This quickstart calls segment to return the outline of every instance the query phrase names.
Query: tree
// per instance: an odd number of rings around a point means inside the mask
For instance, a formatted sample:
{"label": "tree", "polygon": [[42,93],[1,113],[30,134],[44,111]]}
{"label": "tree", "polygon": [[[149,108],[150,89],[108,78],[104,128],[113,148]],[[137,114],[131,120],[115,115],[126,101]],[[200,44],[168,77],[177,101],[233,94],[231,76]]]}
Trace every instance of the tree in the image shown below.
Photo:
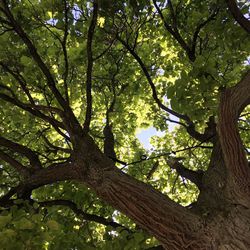
{"label": "tree", "polygon": [[[250,249],[250,174],[249,167],[250,75],[248,58],[250,46],[249,38],[250,22],[247,18],[249,7],[247,1],[220,0],[206,1],[184,1],[180,0],[156,1],[59,0],[29,1],[2,0],[0,6],[1,37],[0,84],[1,123],[0,147],[1,193],[0,238],[3,249],[211,249]],[[136,130],[152,126],[165,133],[163,137],[156,136],[152,138],[153,149],[149,152],[142,147],[136,137]],[[168,129],[170,123],[177,124],[173,131]]]}

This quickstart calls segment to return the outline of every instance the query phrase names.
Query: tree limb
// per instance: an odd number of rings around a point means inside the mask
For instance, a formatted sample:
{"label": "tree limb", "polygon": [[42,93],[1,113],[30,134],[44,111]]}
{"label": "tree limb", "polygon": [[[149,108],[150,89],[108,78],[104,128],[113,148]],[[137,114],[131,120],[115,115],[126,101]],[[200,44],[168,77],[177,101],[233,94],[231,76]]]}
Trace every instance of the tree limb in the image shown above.
{"label": "tree limb", "polygon": [[248,33],[250,33],[250,21],[245,17],[244,16],[241,12],[237,5],[237,4],[236,0],[226,0],[226,2],[228,6],[229,10],[233,16],[234,18],[241,27]]}
{"label": "tree limb", "polygon": [[32,97],[26,85],[26,83],[22,76],[16,72],[14,72],[14,71],[10,69],[11,68],[2,62],[0,62],[0,64],[3,68],[3,69],[14,77],[20,85],[23,90],[27,96],[31,104],[35,105],[34,99]]}
{"label": "tree limb", "polygon": [[19,174],[25,178],[28,178],[26,177],[30,176],[30,172],[28,168],[25,167],[19,162],[5,153],[1,150],[0,151],[0,158],[5,161],[5,162],[10,164]]}
{"label": "tree limb", "polygon": [[89,221],[93,221],[101,224],[106,226],[110,226],[114,228],[123,228],[129,231],[131,231],[122,225],[111,220],[109,220],[103,217],[96,215],[84,212],[81,208],[80,210],[77,205],[73,202],[69,200],[65,200],[59,199],[57,200],[52,200],[48,201],[38,202],[39,205],[44,207],[51,206],[65,206],[71,209],[76,215],[81,216],[84,220]]}
{"label": "tree limb", "polygon": [[[192,238],[199,237],[201,231],[197,229],[202,227],[200,218],[192,213],[187,209],[175,203],[166,196],[155,190],[150,186],[127,175],[116,169],[110,171],[107,171],[104,175],[105,177],[101,183],[91,185],[98,195],[111,205],[127,215],[132,219],[140,226],[155,236],[163,244],[167,246],[172,246],[174,247],[165,249],[183,249],[190,244],[190,249],[199,249],[194,245],[196,241],[190,240],[190,236]],[[97,178],[96,176],[97,172],[93,173],[93,178]],[[157,204],[162,204],[159,206],[155,205]]]}
{"label": "tree limb", "polygon": [[[202,134],[195,130],[195,125],[187,115],[184,115],[177,112],[167,107],[162,103],[158,97],[156,88],[150,75],[145,65],[140,57],[118,34],[116,36],[117,38],[130,53],[138,63],[140,66],[150,86],[152,91],[152,95],[155,101],[159,107],[160,108],[165,111],[185,121],[188,124],[185,127],[190,136],[200,141],[205,141],[210,137],[205,134]],[[184,125],[183,123],[179,123],[179,124]]]}
{"label": "tree limb", "polygon": [[26,45],[31,55],[47,79],[48,85],[55,96],[57,100],[62,107],[63,108],[67,107],[67,104],[66,104],[64,99],[56,87],[56,85],[53,77],[47,66],[46,66],[41,57],[38,53],[37,50],[32,42],[25,32],[19,24],[15,19],[11,12],[9,8],[9,6],[6,0],[3,0],[4,10],[4,12],[9,21],[13,27],[15,31],[20,37]]}
{"label": "tree limb", "polygon": [[115,148],[115,142],[114,135],[112,129],[112,124],[110,124],[110,121],[109,116],[112,111],[113,113],[113,109],[115,102],[115,95],[114,98],[110,106],[106,112],[106,123],[103,130],[104,140],[104,154],[108,157],[115,161],[116,157]]}
{"label": "tree limb", "polygon": [[5,147],[15,152],[17,152],[28,158],[30,162],[32,168],[37,169],[41,169],[42,167],[41,163],[36,153],[27,147],[17,143],[11,141],[1,136],[0,137],[0,145]]}
{"label": "tree limb", "polygon": [[4,203],[9,201],[12,196],[16,194],[19,188],[19,186],[18,186],[11,188],[6,194],[0,197],[0,206],[3,206]]}
{"label": "tree limb", "polygon": [[[31,106],[24,103],[23,103],[16,98],[15,99],[3,93],[0,93],[0,99],[1,99],[14,105],[24,110],[37,117],[42,119],[42,120],[46,121],[54,127],[57,132],[65,137],[65,136],[60,130],[60,128],[65,129],[65,127],[63,123],[59,121],[58,121],[51,117],[46,115],[39,111],[39,108],[35,109],[33,108],[37,106]],[[48,109],[50,108],[48,107],[47,107]]]}
{"label": "tree limb", "polygon": [[49,141],[46,137],[47,136],[43,136],[43,138],[45,142],[48,146],[56,151],[60,151],[70,154],[72,153],[72,150],[68,148],[64,148],[56,146]]}
{"label": "tree limb", "polygon": [[93,64],[92,45],[95,27],[97,22],[98,8],[98,1],[95,0],[93,4],[93,14],[90,25],[88,30],[87,43],[87,62],[88,60],[87,67],[86,86],[86,113],[85,117],[84,128],[85,132],[88,132],[89,130],[90,123],[92,114],[92,92],[91,94],[92,88],[92,76]]}
{"label": "tree limb", "polygon": [[207,25],[207,24],[213,20],[215,20],[215,17],[218,13],[217,9],[212,15],[207,18],[207,20],[199,24],[196,28],[195,32],[194,32],[192,41],[191,52],[192,53],[194,58],[196,57],[196,46],[198,37],[200,32],[203,27]]}
{"label": "tree limb", "polygon": [[67,126],[67,130],[71,135],[74,130],[81,134],[82,130],[81,127],[72,110],[69,106],[67,102],[63,97],[58,89],[57,89],[55,81],[49,69],[46,65],[37,51],[36,47],[35,46],[23,29],[15,19],[11,12],[9,8],[8,2],[5,0],[1,1],[3,2],[4,10],[2,10],[8,19],[15,31],[18,35],[23,41],[27,47],[33,59],[37,64],[40,69],[43,73],[47,81],[48,86],[52,92],[58,102],[65,112],[64,116],[64,121]]}
{"label": "tree limb", "polygon": [[[195,61],[195,54],[194,56],[189,46],[188,45],[181,36],[178,30],[176,25],[176,21],[175,20],[174,29],[167,23],[160,8],[159,7],[156,0],[153,0],[154,5],[166,29],[175,39],[186,52],[191,62]],[[172,6],[171,4],[170,7]]]}
{"label": "tree limb", "polygon": [[201,191],[202,187],[202,183],[203,171],[194,171],[189,169],[185,167],[184,166],[183,164],[179,162],[177,158],[173,158],[169,157],[167,161],[168,164],[171,168],[176,170],[179,175],[189,180],[195,184]]}
{"label": "tree limb", "polygon": [[69,64],[68,60],[67,45],[67,39],[69,32],[68,34],[69,24],[68,14],[69,12],[69,8],[68,4],[66,0],[64,0],[64,23],[64,33],[63,40],[61,42],[62,47],[63,51],[64,59],[64,63],[65,69],[63,74],[64,88],[66,102],[69,104],[68,86],[67,79],[68,81]]}
{"label": "tree limb", "polygon": [[33,173],[19,185],[17,193],[20,198],[25,199],[29,199],[32,192],[32,190],[36,189],[40,187],[48,184],[52,184],[60,181],[71,180],[75,180],[79,179],[79,175],[76,168],[75,169],[75,165],[70,162],[66,162],[66,163],[51,164],[51,166],[38,170],[37,170]]}

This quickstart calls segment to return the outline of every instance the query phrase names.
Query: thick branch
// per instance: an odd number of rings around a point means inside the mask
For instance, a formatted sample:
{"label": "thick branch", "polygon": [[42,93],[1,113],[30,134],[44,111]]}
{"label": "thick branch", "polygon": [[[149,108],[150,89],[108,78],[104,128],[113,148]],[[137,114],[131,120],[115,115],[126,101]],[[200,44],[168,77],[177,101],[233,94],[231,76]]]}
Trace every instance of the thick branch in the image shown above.
{"label": "thick branch", "polygon": [[26,198],[24,199],[29,198],[26,194],[31,194],[32,190],[36,189],[37,188],[48,184],[52,184],[61,181],[70,180],[74,180],[78,178],[78,175],[76,170],[74,164],[70,163],[66,163],[62,164],[58,163],[59,164],[53,164],[49,167],[38,170],[22,183],[21,182],[20,187],[18,190],[19,197]]}
{"label": "thick branch", "polygon": [[41,163],[36,153],[34,152],[30,149],[25,146],[22,145],[11,141],[1,136],[0,137],[0,145],[5,147],[15,152],[17,152],[28,158],[30,162],[32,168],[33,167],[34,169],[38,169],[42,168]]}
{"label": "thick branch", "polygon": [[111,112],[113,112],[113,109],[115,102],[116,99],[114,95],[114,98],[110,106],[106,112],[106,123],[103,130],[104,140],[104,154],[108,157],[115,161],[116,157],[115,148],[115,142],[114,135],[112,129],[112,124],[110,124],[110,119],[109,117]]}
{"label": "thick branch", "polygon": [[11,165],[16,171],[24,177],[28,177],[30,175],[30,171],[19,162],[5,153],[1,150],[0,151],[0,158]]}
{"label": "thick branch", "polygon": [[238,200],[244,197],[249,197],[250,193],[250,172],[243,144],[241,140],[239,132],[237,126],[237,121],[240,114],[246,106],[250,104],[250,71],[249,71],[236,86],[227,89],[222,92],[220,101],[219,110],[219,117],[218,128],[219,136],[227,169],[228,169],[228,185],[234,190]]}
{"label": "thick branch", "polygon": [[237,5],[237,2],[234,0],[226,0],[226,2],[230,11],[234,18],[243,29],[245,29],[246,32],[250,33],[250,21],[245,17],[244,16],[241,12]]}
{"label": "thick branch", "polygon": [[116,169],[104,173],[103,182],[97,186],[93,187],[97,194],[110,204],[128,216],[158,239],[162,243],[170,249],[184,249],[188,244],[191,249],[198,249],[194,239],[198,237],[202,238],[202,234],[200,230],[202,226],[201,222],[197,216],[191,213],[191,212],[172,201],[166,196],[155,190],[150,186],[138,181]]}
{"label": "thick branch", "polygon": [[39,205],[46,207],[49,206],[65,206],[71,209],[76,215],[80,216],[85,220],[89,221],[93,221],[101,224],[106,226],[110,226],[114,228],[125,228],[122,225],[111,220],[106,219],[103,217],[96,215],[87,213],[80,209],[78,207],[75,203],[69,200],[63,200],[59,199],[61,200],[55,200],[39,202],[38,201]]}
{"label": "thick branch", "polygon": [[195,171],[188,169],[181,164],[178,160],[179,159],[173,158],[169,158],[167,161],[168,164],[171,168],[176,170],[179,175],[189,180],[195,184],[201,191],[202,185],[202,183],[203,171]]}
{"label": "thick branch", "polygon": [[77,171],[77,180],[83,183],[96,192],[99,197],[116,209],[121,211],[157,238],[166,245],[171,246],[172,243],[174,245],[168,249],[182,249],[189,244],[191,249],[195,249],[197,241],[193,239],[203,238],[201,230],[203,226],[202,222],[199,217],[187,209],[179,205],[171,200],[166,196],[154,189],[149,185],[135,179],[115,167],[113,162],[100,151],[97,146],[91,138],[86,136],[83,143],[76,156],[75,161],[75,168]]}
{"label": "thick branch", "polygon": [[85,118],[84,127],[85,132],[88,132],[89,130],[90,123],[92,114],[92,92],[91,94],[92,88],[92,76],[93,64],[92,45],[95,27],[97,22],[98,8],[98,6],[97,1],[94,1],[93,6],[93,14],[91,22],[88,30],[87,43],[87,58],[88,62],[87,67],[86,89],[86,114]]}
{"label": "thick branch", "polygon": [[28,178],[24,179],[18,186],[11,189],[9,193],[0,198],[0,205],[3,201],[3,203],[8,202],[13,195],[16,194],[19,198],[26,199],[30,199],[30,196],[33,190],[42,186],[49,184],[52,184],[61,181],[78,179],[79,176],[76,169],[74,164],[70,163],[66,163],[64,164],[53,164],[53,166],[50,166],[36,171],[32,174],[30,174]]}
{"label": "thick branch", "polygon": [[[46,115],[39,111],[40,108],[36,106],[31,106],[33,105],[23,103],[16,98],[15,99],[3,93],[0,93],[0,99],[1,99],[14,105],[26,111],[35,116],[40,118],[45,121],[49,122],[56,130],[57,132],[58,130],[61,135],[59,128],[65,129],[64,125],[63,123],[58,121],[51,117]],[[48,109],[50,109],[49,106]],[[34,108],[31,108],[32,107]]]}

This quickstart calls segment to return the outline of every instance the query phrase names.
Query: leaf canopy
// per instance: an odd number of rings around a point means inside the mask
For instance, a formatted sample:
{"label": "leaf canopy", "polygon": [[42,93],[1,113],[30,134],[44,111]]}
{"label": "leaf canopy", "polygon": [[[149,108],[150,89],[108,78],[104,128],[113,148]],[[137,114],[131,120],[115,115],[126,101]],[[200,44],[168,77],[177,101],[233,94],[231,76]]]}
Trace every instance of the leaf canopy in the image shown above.
{"label": "leaf canopy", "polygon": [[[186,206],[196,200],[199,190],[193,183],[182,177],[167,164],[169,155],[182,158],[182,163],[194,171],[207,169],[211,152],[211,142],[203,141],[202,145],[189,135],[183,123],[190,121],[180,116],[173,118],[161,105],[187,117],[191,120],[197,131],[203,133],[211,116],[217,119],[218,101],[221,90],[236,84],[249,67],[249,57],[250,47],[249,36],[235,21],[228,11],[223,0],[203,1],[186,1],[178,0],[166,1],[114,1],[100,0],[96,26],[93,34],[92,47],[92,104],[90,134],[98,146],[102,149],[104,145],[103,130],[108,118],[114,135],[116,157],[128,165],[117,164],[118,167],[130,175],[151,185],[180,204]],[[0,15],[0,115],[1,119],[0,136],[29,148],[37,154],[41,163],[45,168],[55,164],[62,164],[70,159],[73,146],[69,139],[70,135],[63,124],[66,118],[60,114],[65,108],[62,104],[62,98],[72,110],[80,125],[84,125],[86,114],[86,90],[89,62],[88,36],[94,9],[92,2],[83,0],[46,0],[6,1],[16,24],[23,30],[24,34],[15,30],[1,4]],[[65,181],[46,185],[33,190],[30,202],[15,197],[15,204],[9,209],[2,207],[0,217],[0,241],[3,249],[146,249],[157,245],[157,241],[135,225],[135,223],[100,199],[87,187],[75,181]],[[0,160],[0,192],[2,197],[18,183],[22,183],[23,177],[8,162]],[[148,151],[140,143],[136,135],[140,129],[152,127],[164,132],[164,136],[154,136],[150,139],[154,150]],[[21,152],[16,152],[0,144],[0,150],[18,161],[31,172],[32,161]],[[240,119],[241,135],[246,148],[250,148],[249,127],[249,106]],[[238,1],[242,14],[247,13],[250,5],[245,1]],[[172,132],[168,128],[173,121],[176,126]],[[27,39],[34,45],[35,52],[28,45]],[[49,74],[41,65],[40,58],[48,70]],[[54,82],[50,82],[48,74],[54,78]],[[58,92],[57,97],[53,87],[54,83]],[[107,114],[113,102],[113,110]],[[66,204],[62,200],[71,201]],[[52,200],[60,201],[53,204]],[[154,87],[157,93],[154,97]]]}

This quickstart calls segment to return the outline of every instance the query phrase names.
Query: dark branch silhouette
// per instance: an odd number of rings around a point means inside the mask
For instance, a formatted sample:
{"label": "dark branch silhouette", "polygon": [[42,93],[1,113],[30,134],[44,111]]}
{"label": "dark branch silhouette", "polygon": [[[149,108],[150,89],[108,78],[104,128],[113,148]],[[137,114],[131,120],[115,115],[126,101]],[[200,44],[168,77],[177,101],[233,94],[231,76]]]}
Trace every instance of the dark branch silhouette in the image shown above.
{"label": "dark branch silhouette", "polygon": [[87,41],[87,68],[86,87],[86,113],[85,117],[84,128],[85,132],[88,132],[89,130],[90,123],[92,114],[92,78],[93,62],[92,47],[94,32],[97,21],[98,9],[98,1],[94,1],[93,6],[93,14],[90,25],[88,30]]}
{"label": "dark branch silhouette", "polygon": [[245,17],[244,16],[241,12],[237,5],[237,1],[233,0],[226,0],[226,2],[230,11],[234,18],[243,29],[248,33],[250,33],[250,20],[249,20]]}

